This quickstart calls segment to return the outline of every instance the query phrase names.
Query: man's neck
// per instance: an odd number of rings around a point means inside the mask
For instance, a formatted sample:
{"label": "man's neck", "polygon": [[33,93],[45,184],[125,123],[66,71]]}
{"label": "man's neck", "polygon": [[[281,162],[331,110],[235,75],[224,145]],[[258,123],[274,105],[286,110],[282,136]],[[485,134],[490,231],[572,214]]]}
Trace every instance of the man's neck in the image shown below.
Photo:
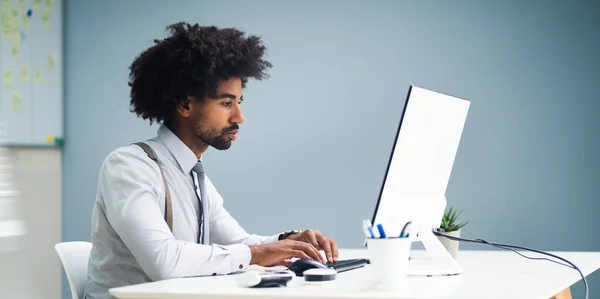
{"label": "man's neck", "polygon": [[178,125],[174,123],[168,123],[170,124],[165,124],[187,147],[189,147],[199,160],[202,155],[207,149],[208,145],[199,140],[193,131],[191,131],[184,126]]}

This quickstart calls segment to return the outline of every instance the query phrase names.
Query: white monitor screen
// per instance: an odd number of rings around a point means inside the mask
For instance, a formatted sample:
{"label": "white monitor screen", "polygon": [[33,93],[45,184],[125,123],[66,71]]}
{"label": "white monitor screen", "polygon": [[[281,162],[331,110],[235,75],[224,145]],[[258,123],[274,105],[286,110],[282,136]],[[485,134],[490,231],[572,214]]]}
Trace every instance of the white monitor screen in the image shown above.
{"label": "white monitor screen", "polygon": [[373,218],[373,225],[382,224],[388,237],[398,236],[407,220],[416,224],[411,227],[411,232],[415,237],[416,230],[439,227],[446,204],[445,194],[469,108],[470,102],[466,100],[417,87],[411,86],[409,90],[407,101],[402,115],[392,151]]}

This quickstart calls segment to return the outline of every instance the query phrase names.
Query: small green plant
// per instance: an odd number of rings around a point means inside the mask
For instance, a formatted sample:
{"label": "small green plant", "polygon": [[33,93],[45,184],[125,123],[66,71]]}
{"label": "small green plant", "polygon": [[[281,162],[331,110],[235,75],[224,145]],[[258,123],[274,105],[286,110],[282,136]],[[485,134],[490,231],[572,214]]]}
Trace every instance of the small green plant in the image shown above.
{"label": "small green plant", "polygon": [[463,209],[456,209],[452,205],[449,210],[445,212],[443,216],[442,221],[440,228],[444,229],[445,232],[449,232],[456,231],[465,226],[468,222],[469,221],[465,221],[459,222],[457,220],[460,215],[463,211]]}

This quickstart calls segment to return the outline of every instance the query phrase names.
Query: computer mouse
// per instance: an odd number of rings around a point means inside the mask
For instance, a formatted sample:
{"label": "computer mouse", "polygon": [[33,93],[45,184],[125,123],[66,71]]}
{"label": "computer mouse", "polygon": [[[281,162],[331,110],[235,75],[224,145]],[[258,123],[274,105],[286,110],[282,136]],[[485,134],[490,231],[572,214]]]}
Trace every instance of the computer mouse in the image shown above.
{"label": "computer mouse", "polygon": [[328,269],[328,267],[324,264],[316,260],[309,258],[300,258],[292,263],[288,268],[292,271],[298,276],[303,276],[303,272],[310,269],[319,268],[324,269]]}

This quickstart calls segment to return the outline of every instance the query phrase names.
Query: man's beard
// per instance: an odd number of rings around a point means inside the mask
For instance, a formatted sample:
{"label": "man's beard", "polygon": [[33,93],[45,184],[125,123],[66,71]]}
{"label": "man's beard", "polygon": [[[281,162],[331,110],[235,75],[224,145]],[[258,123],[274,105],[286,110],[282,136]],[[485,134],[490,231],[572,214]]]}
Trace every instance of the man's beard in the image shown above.
{"label": "man's beard", "polygon": [[210,146],[218,150],[226,150],[230,148],[233,141],[225,136],[227,133],[237,129],[239,129],[239,125],[235,124],[230,127],[221,130],[220,134],[216,134],[210,131],[206,132],[202,132],[198,135],[201,141]]}

